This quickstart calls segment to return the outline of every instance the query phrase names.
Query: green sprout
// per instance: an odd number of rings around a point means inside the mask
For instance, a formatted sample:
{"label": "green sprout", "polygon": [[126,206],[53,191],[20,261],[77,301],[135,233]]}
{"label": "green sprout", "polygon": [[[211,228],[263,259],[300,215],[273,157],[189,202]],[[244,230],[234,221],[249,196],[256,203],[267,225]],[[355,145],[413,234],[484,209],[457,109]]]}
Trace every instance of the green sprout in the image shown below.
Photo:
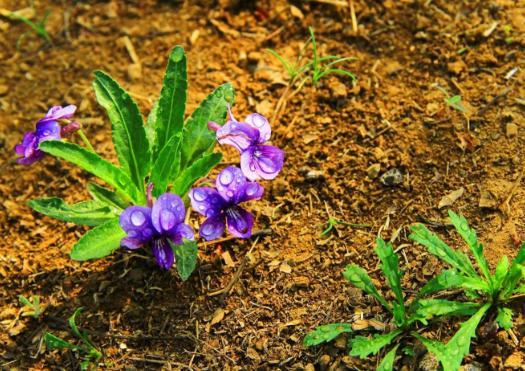
{"label": "green sprout", "polygon": [[83,370],[88,370],[91,363],[97,362],[102,358],[102,354],[90,340],[86,332],[84,331],[80,331],[76,323],[76,318],[81,312],[83,308],[77,308],[68,321],[69,325],[74,336],[80,340],[80,344],[76,345],[60,338],[48,332],[44,335],[44,339],[47,349],[51,350],[60,349],[68,349],[79,354],[81,358],[80,369]]}
{"label": "green sprout", "polygon": [[31,316],[36,319],[40,317],[43,312],[43,310],[40,305],[40,297],[37,295],[33,295],[31,299],[31,301],[24,296],[19,294],[18,298],[21,304],[23,304],[28,310],[23,312],[21,316]]}
{"label": "green sprout", "polygon": [[455,95],[451,96],[446,89],[436,84],[434,87],[443,93],[445,96],[444,100],[447,105],[452,108],[465,114],[466,110],[462,103],[462,99],[461,95]]}
{"label": "green sprout", "polygon": [[[35,33],[49,43],[52,44],[52,41],[50,36],[46,29],[46,25],[50,12],[46,11],[42,19],[40,20],[32,21],[28,18],[16,12],[11,12],[7,14],[7,17],[13,20],[17,20],[22,22],[29,26]],[[34,10],[34,4],[31,4],[31,6]],[[19,41],[21,40],[24,35],[22,35]]]}
{"label": "green sprout", "polygon": [[513,31],[512,26],[507,24],[502,27],[503,31],[505,35],[505,40],[504,38],[505,43],[509,44],[513,43],[514,39],[513,41],[512,35],[511,37]]}
{"label": "green sprout", "polygon": [[336,218],[329,217],[327,222],[323,225],[327,226],[325,230],[320,234],[320,237],[323,237],[327,235],[333,230],[337,230],[335,226],[340,225],[348,226],[354,228],[368,228],[371,226],[367,224],[360,224],[350,223],[343,221],[335,219]]}
{"label": "green sprout", "polygon": [[[351,325],[346,323],[337,323],[320,326],[308,334],[304,339],[304,346],[312,346],[331,341],[343,333],[352,333],[349,343],[350,355],[364,358],[376,354],[382,349],[392,345],[379,365],[379,370],[393,370],[397,350],[404,338],[414,336],[413,332],[416,328],[416,322],[425,326],[436,317],[443,317],[473,315],[478,310],[479,304],[470,302],[459,302],[442,299],[424,298],[425,296],[435,293],[441,289],[440,283],[433,280],[424,286],[410,303],[406,301],[401,285],[402,272],[399,267],[398,258],[393,249],[392,245],[378,238],[375,251],[381,262],[380,267],[394,295],[394,300],[389,301],[380,293],[367,273],[364,269],[354,264],[348,265],[343,273],[343,277],[352,284],[377,300],[392,316],[392,326],[386,326],[392,330],[385,333],[376,333],[369,337],[361,336],[353,336],[354,331]],[[458,341],[461,346],[461,360],[468,352],[470,337],[467,343],[462,335]],[[411,352],[411,348],[403,348],[404,353]]]}
{"label": "green sprout", "polygon": [[[271,121],[273,122],[278,118],[279,114],[284,108],[288,100],[301,91],[307,82],[311,81],[312,86],[316,87],[321,79],[329,75],[336,74],[346,76],[355,81],[356,75],[338,66],[342,63],[356,60],[356,58],[350,57],[341,57],[333,55],[323,56],[319,56],[318,47],[313,28],[309,27],[310,36],[299,52],[294,62],[288,60],[273,49],[266,49],[268,53],[275,57],[283,66],[288,76],[288,80],[287,85],[277,104]],[[305,57],[306,49],[311,45],[312,47],[312,58]],[[295,88],[293,91],[289,90]]]}

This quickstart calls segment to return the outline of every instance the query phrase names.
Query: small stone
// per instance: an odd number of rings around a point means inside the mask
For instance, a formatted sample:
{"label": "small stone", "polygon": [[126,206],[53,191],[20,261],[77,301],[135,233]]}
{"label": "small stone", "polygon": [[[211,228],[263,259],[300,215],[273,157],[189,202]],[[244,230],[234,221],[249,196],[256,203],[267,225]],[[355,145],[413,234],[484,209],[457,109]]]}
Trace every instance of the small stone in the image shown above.
{"label": "small stone", "polygon": [[334,342],[335,347],[339,349],[346,349],[347,341],[346,337],[344,336],[340,336],[336,338]]}
{"label": "small stone", "polygon": [[514,123],[508,123],[506,126],[506,135],[509,139],[510,138],[517,136],[518,132],[518,126]]}
{"label": "small stone", "polygon": [[521,367],[525,364],[524,361],[522,353],[518,351],[517,351],[512,354],[505,360],[504,367],[507,367],[513,369],[522,369]]}
{"label": "small stone", "polygon": [[130,80],[138,80],[142,78],[142,69],[140,64],[136,63],[132,64],[130,64],[127,69],[127,73]]}
{"label": "small stone", "polygon": [[248,57],[248,61],[253,62],[257,62],[262,59],[262,53],[254,51],[250,52],[249,52],[247,56]]}
{"label": "small stone", "polygon": [[482,208],[489,208],[487,209],[497,208],[498,204],[498,199],[490,192],[486,190],[481,190],[480,194],[479,207]]}
{"label": "small stone", "polygon": [[318,362],[321,369],[322,370],[326,370],[328,367],[331,361],[331,357],[327,354],[325,354],[320,357]]}
{"label": "small stone", "polygon": [[310,170],[306,173],[305,178],[308,180],[317,180],[322,179],[324,178],[324,174],[322,171],[318,170]]}
{"label": "small stone", "polygon": [[386,186],[395,186],[401,184],[403,181],[403,175],[400,171],[399,169],[395,168],[389,170],[382,175],[381,174],[380,181],[381,183]]}
{"label": "small stone", "polygon": [[315,371],[315,366],[313,364],[309,363],[304,367],[304,371]]}
{"label": "small stone", "polygon": [[367,169],[367,174],[370,179],[374,179],[377,178],[380,172],[381,166],[379,163],[377,163],[370,165]]}
{"label": "small stone", "polygon": [[483,365],[477,362],[471,362],[460,367],[459,371],[481,371],[484,369]]}
{"label": "small stone", "polygon": [[0,96],[3,96],[7,94],[9,90],[8,86],[3,84],[1,85],[0,86]]}
{"label": "small stone", "polygon": [[331,95],[331,97],[335,99],[339,99],[346,98],[347,94],[347,90],[345,84],[344,84],[340,81],[336,79],[334,79],[334,80],[330,82],[329,87]]}
{"label": "small stone", "polygon": [[467,67],[465,63],[461,60],[459,60],[457,61],[448,63],[447,65],[448,71],[455,74],[459,74],[463,71],[467,69]]}

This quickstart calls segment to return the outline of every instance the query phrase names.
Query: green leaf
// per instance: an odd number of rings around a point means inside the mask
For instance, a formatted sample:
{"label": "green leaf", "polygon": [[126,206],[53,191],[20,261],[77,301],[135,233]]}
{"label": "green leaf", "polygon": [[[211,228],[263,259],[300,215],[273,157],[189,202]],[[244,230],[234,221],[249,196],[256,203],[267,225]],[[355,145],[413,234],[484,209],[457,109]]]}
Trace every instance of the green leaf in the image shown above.
{"label": "green leaf", "polygon": [[525,243],[523,243],[520,247],[520,249],[516,257],[513,261],[514,264],[525,264]]}
{"label": "green leaf", "polygon": [[516,263],[516,260],[514,260],[501,286],[501,291],[498,296],[501,301],[505,301],[509,299],[512,294],[515,293],[515,289],[518,284],[525,278],[525,266]]}
{"label": "green leaf", "polygon": [[445,346],[442,342],[426,339],[417,333],[413,332],[412,335],[421,341],[430,352],[434,353],[442,365],[444,371],[454,371],[458,370],[462,362],[464,356],[469,353],[470,343],[471,339],[475,337],[476,328],[487,310],[490,308],[490,304],[486,304],[475,313],[470,319],[463,323],[458,331],[449,341]]}
{"label": "green leaf", "polygon": [[454,250],[445,243],[437,236],[431,232],[422,224],[417,224],[411,227],[412,234],[408,237],[428,248],[428,251],[461,272],[471,277],[479,277],[473,267],[472,264],[466,255],[459,251]]}
{"label": "green leaf", "polygon": [[115,250],[120,247],[120,240],[126,236],[126,234],[119,225],[119,218],[117,217],[86,232],[73,247],[71,253],[71,257],[73,260],[82,261],[101,258],[111,254]]}
{"label": "green leaf", "polygon": [[142,117],[137,105],[126,91],[115,81],[108,75],[101,71],[96,71],[93,84],[97,99],[100,104],[106,111],[112,124],[113,140],[120,164],[140,191],[144,191],[144,179],[149,171],[151,163],[151,155],[148,141]]}
{"label": "green leaf", "polygon": [[477,303],[461,302],[451,301],[443,299],[420,299],[415,302],[412,307],[413,314],[411,317],[411,321],[418,320],[427,326],[427,321],[435,317],[446,316],[469,316],[473,314],[478,310],[479,306]]}
{"label": "green leaf", "polygon": [[234,99],[234,90],[231,84],[227,83],[218,87],[205,99],[187,120],[183,132],[182,158],[181,167],[184,168],[196,161],[201,155],[211,150],[215,144],[216,138],[216,134],[208,128],[208,122],[213,121],[220,125],[224,125],[227,111],[227,104],[232,104]]}
{"label": "green leaf", "polygon": [[68,349],[77,350],[78,348],[77,346],[70,343],[48,332],[44,334],[44,341],[48,350],[63,349]]}
{"label": "green leaf", "polygon": [[96,201],[86,201],[71,205],[66,204],[61,198],[42,198],[28,201],[28,205],[36,211],[45,215],[51,217],[68,222],[72,222],[79,225],[96,226],[114,218],[117,216],[109,207],[103,205]]}
{"label": "green leaf", "polygon": [[185,108],[187,91],[188,84],[187,77],[186,55],[182,46],[176,46],[171,52],[169,58],[164,77],[163,86],[160,95],[154,121],[155,134],[154,159],[170,141],[173,137],[181,134],[183,129]]}
{"label": "green leaf", "polygon": [[314,331],[309,332],[305,337],[303,341],[303,344],[308,347],[331,341],[343,333],[347,333],[352,332],[352,328],[350,324],[342,323],[334,323],[316,327]]}
{"label": "green leaf", "polygon": [[381,261],[380,267],[382,270],[391,288],[395,295],[397,304],[394,309],[394,316],[397,324],[399,325],[403,323],[405,316],[404,300],[401,285],[401,273],[399,268],[398,259],[394,252],[391,243],[387,244],[379,237],[376,242],[377,246],[375,251]]}
{"label": "green leaf", "polygon": [[172,191],[182,197],[186,194],[195,181],[207,175],[215,166],[219,164],[222,158],[222,154],[218,153],[211,153],[204,156],[194,162],[188,167],[184,169],[173,183]]}
{"label": "green leaf", "polygon": [[521,294],[525,294],[525,284],[521,285],[515,289],[512,293],[516,295]]}
{"label": "green leaf", "polygon": [[23,295],[19,295],[18,298],[20,303],[28,307],[33,308],[33,304],[24,296]]}
{"label": "green leaf", "polygon": [[128,175],[120,169],[91,151],[72,143],[54,140],[40,142],[39,148],[49,154],[61,158],[78,166],[99,178],[127,196],[136,204],[145,204],[145,195],[139,191],[135,185],[131,181]]}
{"label": "green leaf", "polygon": [[494,291],[497,292],[501,289],[504,282],[508,273],[509,273],[509,262],[507,256],[503,256],[498,263],[496,267],[495,273],[492,279],[493,287]]}
{"label": "green leaf", "polygon": [[481,271],[489,283],[491,279],[490,271],[487,260],[485,258],[483,252],[483,248],[482,244],[478,242],[476,231],[469,227],[468,221],[464,217],[454,213],[453,211],[449,210],[448,213],[450,220],[454,226],[456,230],[467,244],[471,250]]}
{"label": "green leaf", "polygon": [[359,357],[363,359],[373,354],[374,355],[378,353],[381,349],[391,343],[396,337],[402,333],[402,330],[397,330],[393,331],[386,334],[375,334],[370,338],[358,336],[350,340],[350,348],[351,346],[350,356],[355,356]]}
{"label": "green leaf", "polygon": [[358,288],[362,290],[366,293],[372,296],[382,304],[388,311],[392,312],[392,309],[390,305],[385,299],[377,290],[375,286],[372,282],[366,271],[362,268],[354,264],[351,264],[346,267],[343,273],[343,277],[353,285]]}
{"label": "green leaf", "polygon": [[71,328],[74,335],[78,337],[84,344],[87,348],[88,357],[93,357],[98,359],[103,355],[96,348],[90,340],[85,332],[81,332],[78,327],[76,323],[76,319],[78,315],[80,315],[83,309],[82,307],[78,307],[74,312],[70,318],[68,319],[68,323]]}
{"label": "green leaf", "polygon": [[399,346],[399,344],[398,344],[387,353],[381,362],[376,370],[377,371],[391,371],[394,369],[394,365],[396,353]]}
{"label": "green leaf", "polygon": [[84,308],[80,307],[78,308],[77,308],[68,320],[68,323],[71,328],[74,335],[81,339],[83,336],[79,330],[76,324],[76,317],[81,314],[81,313],[83,309]]}
{"label": "green leaf", "polygon": [[122,197],[117,193],[95,183],[88,183],[87,188],[88,191],[94,200],[107,205],[119,211],[129,206],[129,202],[128,202]]}
{"label": "green leaf", "polygon": [[423,287],[418,293],[418,297],[422,297],[439,291],[447,290],[455,288],[460,286],[464,282],[464,278],[457,271],[453,269],[443,271],[428,282]]}
{"label": "green leaf", "polygon": [[513,319],[513,312],[510,308],[502,307],[498,307],[497,310],[497,315],[496,320],[499,326],[505,330],[508,330],[512,328],[513,324],[512,317]]}
{"label": "green leaf", "polygon": [[168,184],[172,183],[178,176],[180,169],[181,150],[180,150],[181,136],[177,134],[174,138],[173,136],[160,152],[153,167],[150,182],[154,184],[153,195],[157,197],[166,191]]}
{"label": "green leaf", "polygon": [[183,281],[187,280],[196,267],[198,255],[198,250],[196,242],[188,240],[184,240],[183,245],[178,245],[171,243],[171,246],[173,250],[175,257],[176,264],[179,275]]}

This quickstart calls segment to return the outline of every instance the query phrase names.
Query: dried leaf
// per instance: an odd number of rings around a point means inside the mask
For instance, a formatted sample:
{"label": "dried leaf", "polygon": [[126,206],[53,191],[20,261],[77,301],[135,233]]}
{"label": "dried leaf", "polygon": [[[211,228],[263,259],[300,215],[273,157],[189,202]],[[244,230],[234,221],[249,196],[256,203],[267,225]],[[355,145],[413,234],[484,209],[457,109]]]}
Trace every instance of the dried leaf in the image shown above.
{"label": "dried leaf", "polygon": [[464,188],[462,187],[452,192],[451,192],[445,196],[441,199],[438,205],[438,208],[442,208],[450,206],[458,199],[462,196],[464,192]]}

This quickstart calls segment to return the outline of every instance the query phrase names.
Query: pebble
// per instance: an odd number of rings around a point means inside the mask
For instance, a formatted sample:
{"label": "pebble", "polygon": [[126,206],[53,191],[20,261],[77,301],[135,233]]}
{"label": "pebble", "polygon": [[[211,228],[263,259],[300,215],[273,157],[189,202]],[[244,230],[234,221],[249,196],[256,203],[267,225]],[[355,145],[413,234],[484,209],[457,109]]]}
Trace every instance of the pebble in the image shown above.
{"label": "pebble", "polygon": [[315,366],[313,364],[309,363],[304,367],[304,371],[315,371]]}
{"label": "pebble", "polygon": [[505,360],[504,367],[507,367],[513,369],[521,369],[521,368],[524,364],[525,359],[524,361],[522,354],[518,351],[517,351],[512,354]]}
{"label": "pebble", "polygon": [[374,163],[367,168],[367,174],[370,179],[374,179],[378,177],[381,167],[382,166],[378,163]]}
{"label": "pebble", "polygon": [[422,358],[420,362],[419,363],[419,369],[422,371],[431,371],[438,370],[439,368],[439,362],[435,355],[433,353],[427,352]]}
{"label": "pebble", "polygon": [[130,64],[127,69],[127,73],[130,80],[138,80],[142,78],[142,69],[140,64]]}
{"label": "pebble", "polygon": [[6,95],[9,90],[8,86],[3,84],[1,85],[0,86],[0,96]]}
{"label": "pebble", "polygon": [[327,354],[325,354],[320,357],[318,362],[321,369],[322,370],[326,370],[328,367],[331,361],[331,357]]}
{"label": "pebble", "polygon": [[462,371],[481,371],[484,369],[482,365],[480,363],[476,362],[471,362],[473,363],[464,364],[466,365],[461,366],[459,370]]}
{"label": "pebble", "polygon": [[308,180],[317,180],[322,179],[324,178],[324,174],[323,171],[317,170],[310,170],[306,173],[305,178]]}
{"label": "pebble", "polygon": [[508,123],[506,126],[506,135],[509,139],[510,138],[517,136],[518,132],[518,126],[514,123]]}
{"label": "pebble", "polygon": [[384,173],[380,178],[380,182],[384,185],[389,186],[395,186],[401,184],[403,181],[403,175],[398,168],[393,168]]}
{"label": "pebble", "polygon": [[345,98],[347,95],[347,90],[345,84],[344,84],[340,81],[336,79],[334,79],[329,85],[330,91],[332,98],[338,99]]}

